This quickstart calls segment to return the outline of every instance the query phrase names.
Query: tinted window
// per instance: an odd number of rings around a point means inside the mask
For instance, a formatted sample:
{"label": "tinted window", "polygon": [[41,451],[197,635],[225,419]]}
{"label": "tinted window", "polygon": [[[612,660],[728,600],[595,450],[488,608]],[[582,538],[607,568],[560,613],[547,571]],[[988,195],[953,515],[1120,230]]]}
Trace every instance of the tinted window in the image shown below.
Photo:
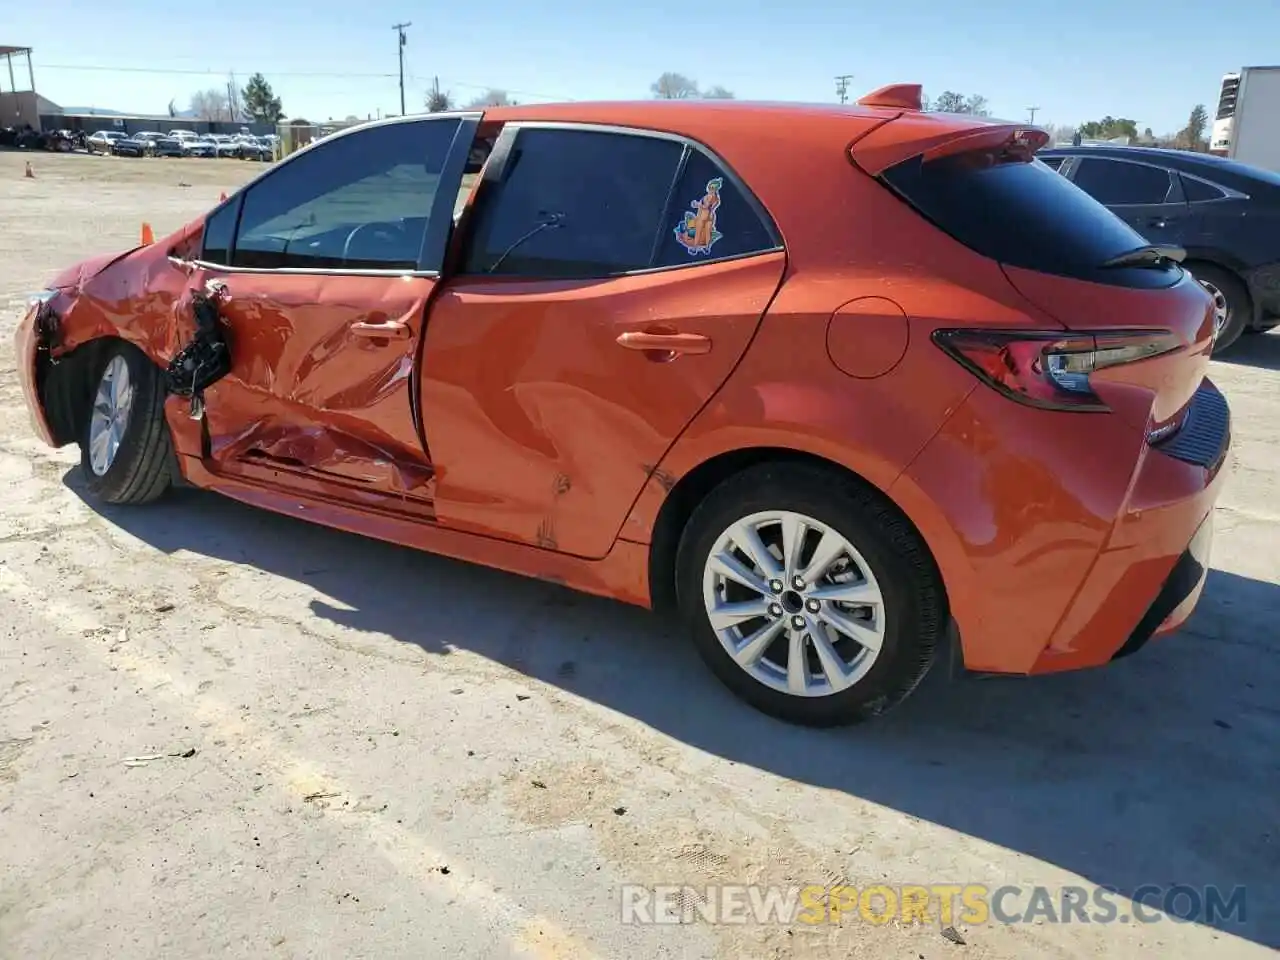
{"label": "tinted window", "polygon": [[649,267],[666,225],[662,219],[683,146],[672,140],[609,132],[554,129],[526,129],[517,134],[501,184],[481,208],[467,265],[467,271],[546,278],[577,278],[606,276]]}
{"label": "tinted window", "polygon": [[1055,157],[1046,157],[1040,158],[1043,163],[1055,171],[1059,169],[1065,159],[1064,157]]}
{"label": "tinted window", "polygon": [[662,245],[655,265],[669,266],[754,253],[775,248],[776,243],[747,198],[709,157],[697,150],[690,150],[674,194],[674,204],[668,208],[669,221],[662,236]]}
{"label": "tinted window", "polygon": [[1076,184],[1100,202],[1109,205],[1140,204],[1164,204],[1170,189],[1170,177],[1167,171],[1159,168],[1128,162],[1085,157],[1078,166],[1073,179]]}
{"label": "tinted window", "polygon": [[1221,189],[1204,181],[1182,176],[1181,180],[1184,193],[1188,202],[1197,202],[1221,199],[1226,195]]}
{"label": "tinted window", "polygon": [[209,263],[222,264],[229,264],[231,241],[235,229],[236,213],[239,204],[235,199],[219,207],[206,219],[203,234],[201,259]]}
{"label": "tinted window", "polygon": [[925,164],[919,156],[895,166],[882,175],[885,181],[934,224],[977,253],[1011,266],[1102,282],[1140,286],[1166,286],[1176,281],[1181,274],[1175,269],[1118,269],[1101,267],[1107,260],[1145,245],[1146,241],[1108,209],[1042,163],[998,158],[991,153],[978,151],[940,158]]}
{"label": "tinted window", "polygon": [[233,254],[233,266],[266,268],[414,269],[417,265],[440,176],[459,122],[452,119],[393,123],[338,136],[291,159],[246,192]]}

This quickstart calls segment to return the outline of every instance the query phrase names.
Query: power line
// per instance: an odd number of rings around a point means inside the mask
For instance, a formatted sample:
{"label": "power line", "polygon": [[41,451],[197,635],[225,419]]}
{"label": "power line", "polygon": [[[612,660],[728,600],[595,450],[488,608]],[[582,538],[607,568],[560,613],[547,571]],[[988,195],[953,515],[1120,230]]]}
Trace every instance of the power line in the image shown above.
{"label": "power line", "polygon": [[[199,69],[86,65],[41,64],[40,71],[57,70],[97,72],[109,72],[178,75],[225,76],[226,70],[209,68]],[[397,77],[396,73],[312,72],[270,71],[270,77],[353,79],[384,79]],[[261,71],[266,75],[268,71]]]}
{"label": "power line", "polygon": [[[115,73],[133,73],[155,75],[209,76],[226,77],[227,71],[223,69],[206,68],[202,69],[122,66],[43,64],[40,71],[56,70]],[[285,78],[358,79],[395,79],[398,73],[342,72],[317,71],[261,71],[268,79]],[[544,100],[571,101],[576,99],[559,94],[518,89],[492,83],[486,84],[443,78],[439,79],[444,86],[479,90],[500,89],[514,95]],[[423,79],[409,72],[406,79],[415,83],[426,83]]]}
{"label": "power line", "polygon": [[398,32],[399,85],[400,89],[400,112],[402,116],[406,114],[404,77],[404,48],[406,44],[405,30],[413,24],[406,22],[393,25],[392,29]]}
{"label": "power line", "polygon": [[1037,106],[1028,106],[1027,109],[1029,113],[1029,123],[1034,124],[1035,122],[1035,114],[1041,109]]}

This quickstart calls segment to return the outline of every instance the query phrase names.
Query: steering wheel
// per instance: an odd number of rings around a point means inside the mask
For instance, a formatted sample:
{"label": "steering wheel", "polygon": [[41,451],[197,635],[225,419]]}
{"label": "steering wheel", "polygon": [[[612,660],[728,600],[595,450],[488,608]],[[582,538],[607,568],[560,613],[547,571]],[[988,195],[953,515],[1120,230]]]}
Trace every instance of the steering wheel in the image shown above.
{"label": "steering wheel", "polygon": [[385,239],[394,242],[405,239],[406,235],[404,224],[395,222],[370,222],[357,225],[350,231],[345,240],[342,252],[342,259],[344,263],[348,260],[351,247],[354,240],[361,232],[367,229],[374,229]]}

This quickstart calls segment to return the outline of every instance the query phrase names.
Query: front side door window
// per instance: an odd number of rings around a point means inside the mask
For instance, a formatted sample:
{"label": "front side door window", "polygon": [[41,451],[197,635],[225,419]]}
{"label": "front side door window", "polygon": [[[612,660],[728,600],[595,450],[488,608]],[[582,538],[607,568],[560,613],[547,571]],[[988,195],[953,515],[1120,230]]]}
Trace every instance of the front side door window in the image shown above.
{"label": "front side door window", "polygon": [[[438,268],[439,263],[424,263],[432,230],[439,234],[442,227],[436,208],[438,191],[461,121],[454,117],[425,121],[393,122],[338,135],[291,158],[213,215],[206,225],[203,260],[233,267],[288,270],[401,271]],[[448,189],[446,217],[451,216],[458,187]]]}

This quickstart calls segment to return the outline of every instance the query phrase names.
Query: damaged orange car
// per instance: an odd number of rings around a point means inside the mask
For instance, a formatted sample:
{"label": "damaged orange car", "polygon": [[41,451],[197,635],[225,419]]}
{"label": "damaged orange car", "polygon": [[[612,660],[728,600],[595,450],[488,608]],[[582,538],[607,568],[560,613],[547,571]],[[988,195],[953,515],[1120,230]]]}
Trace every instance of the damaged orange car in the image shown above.
{"label": "damaged orange car", "polygon": [[17,334],[22,379],[38,433],[52,445],[79,443],[88,490],[109,503],[145,503],[182,481],[273,511],[679,614],[713,672],[744,700],[787,721],[826,726],[875,716],[910,693],[936,657],[951,656],[969,673],[1034,674],[1104,664],[1181,625],[1200,596],[1230,433],[1229,406],[1206,375],[1214,325],[1209,295],[1179,266],[1180,250],[1154,246],[1034,156],[1046,134],[1023,125],[921,111],[918,86],[887,87],[846,108],[703,101],[523,106],[372,122],[323,139],[276,164],[195,223],[149,245],[72,267],[36,297]]}

